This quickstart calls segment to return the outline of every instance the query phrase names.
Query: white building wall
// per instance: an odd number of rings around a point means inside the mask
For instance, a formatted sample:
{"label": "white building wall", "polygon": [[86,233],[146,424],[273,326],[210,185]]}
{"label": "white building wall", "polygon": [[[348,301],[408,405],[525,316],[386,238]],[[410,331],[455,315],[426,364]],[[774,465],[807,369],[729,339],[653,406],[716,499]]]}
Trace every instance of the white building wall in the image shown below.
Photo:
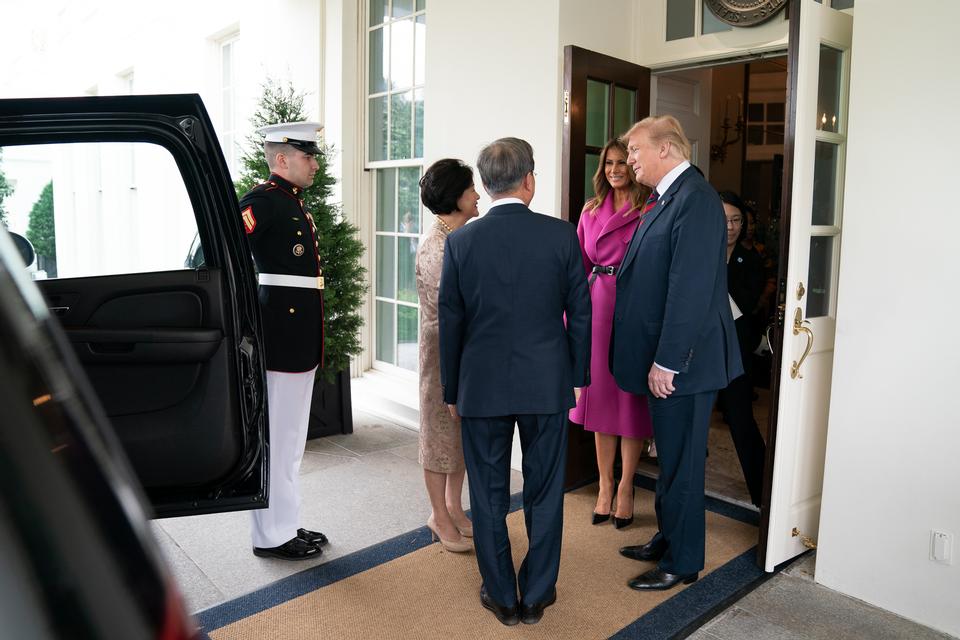
{"label": "white building wall", "polygon": [[[960,57],[956,26],[960,21],[960,4],[931,0],[917,0],[906,12],[897,0],[857,2],[854,29],[842,264],[840,269],[836,344],[816,578],[822,584],[947,633],[960,636],[960,404],[956,401],[960,388],[957,284],[960,278],[956,239],[960,236],[960,216],[956,204],[956,153],[960,145],[960,132],[955,123],[960,107],[960,77],[950,65]],[[951,567],[930,560],[931,528],[954,534]]]}

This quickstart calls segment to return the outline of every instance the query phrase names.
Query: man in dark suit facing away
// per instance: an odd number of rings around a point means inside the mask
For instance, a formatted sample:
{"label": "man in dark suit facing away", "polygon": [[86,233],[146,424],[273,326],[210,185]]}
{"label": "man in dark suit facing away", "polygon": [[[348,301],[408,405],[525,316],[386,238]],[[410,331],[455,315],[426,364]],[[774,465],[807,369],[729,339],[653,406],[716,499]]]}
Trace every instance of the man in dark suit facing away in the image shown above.
{"label": "man in dark suit facing away", "polygon": [[677,120],[671,116],[655,116],[639,121],[623,136],[628,145],[628,161],[638,180],[654,189],[618,271],[610,366],[617,384],[626,391],[648,394],[660,469],[655,498],[658,532],[647,544],[621,548],[622,555],[637,560],[658,562],[657,567],[629,581],[629,587],[639,590],[660,590],[695,581],[704,565],[705,540],[704,477],[707,436],[715,393],[743,372],[726,283],[726,219],[719,196],[689,161],[691,146]]}
{"label": "man in dark suit facing away", "polygon": [[[569,222],[533,212],[528,208],[536,190],[532,147],[524,140],[504,137],[483,148],[476,162],[484,187],[493,200],[485,216],[451,233],[447,238],[439,292],[439,323],[441,370],[444,399],[454,417],[461,416],[464,454],[468,474],[476,554],[482,581],[480,600],[503,624],[536,623],[556,597],[555,586],[559,570],[567,432],[567,411],[575,405],[575,390],[589,384],[591,305],[575,229]],[[518,427],[523,455],[523,503],[529,550],[517,574],[514,569],[505,519],[509,508],[510,457],[515,423]]]}

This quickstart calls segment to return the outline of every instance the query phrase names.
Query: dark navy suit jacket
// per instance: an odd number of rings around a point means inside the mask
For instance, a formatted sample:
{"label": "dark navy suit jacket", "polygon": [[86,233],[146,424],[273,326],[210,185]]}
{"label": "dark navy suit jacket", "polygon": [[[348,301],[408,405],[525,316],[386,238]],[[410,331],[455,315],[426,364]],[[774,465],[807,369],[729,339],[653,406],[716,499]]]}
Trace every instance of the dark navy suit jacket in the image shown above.
{"label": "dark navy suit jacket", "polygon": [[517,203],[495,206],[483,217],[451,233],[447,239],[439,291],[439,325],[441,372],[445,403],[456,404],[461,417],[488,417],[521,414],[555,414],[575,406],[573,388],[588,385],[591,336],[591,307],[576,230],[569,222],[530,211],[527,207]]}
{"label": "dark navy suit jacket", "polygon": [[619,387],[633,393],[649,393],[647,377],[652,363],[680,372],[674,378],[675,395],[686,395],[721,389],[743,372],[735,328],[729,303],[726,273],[726,235],[724,210],[716,190],[691,166],[677,178],[643,219],[628,247],[617,275],[616,300],[609,366]]}

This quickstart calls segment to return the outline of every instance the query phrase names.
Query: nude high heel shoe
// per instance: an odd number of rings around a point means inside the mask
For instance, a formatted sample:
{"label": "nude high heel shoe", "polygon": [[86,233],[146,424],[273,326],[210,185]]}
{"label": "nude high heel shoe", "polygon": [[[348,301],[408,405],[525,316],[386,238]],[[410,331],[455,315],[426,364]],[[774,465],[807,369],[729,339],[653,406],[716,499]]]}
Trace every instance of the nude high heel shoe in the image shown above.
{"label": "nude high heel shoe", "polygon": [[458,525],[455,525],[462,536],[470,538],[474,537],[473,536],[473,529],[472,523],[462,527]]}
{"label": "nude high heel shoe", "polygon": [[433,515],[428,518],[426,526],[431,530],[432,540],[438,540],[445,550],[457,553],[462,553],[470,551],[473,547],[472,543],[464,539],[457,541],[446,540],[441,537],[436,527]]}

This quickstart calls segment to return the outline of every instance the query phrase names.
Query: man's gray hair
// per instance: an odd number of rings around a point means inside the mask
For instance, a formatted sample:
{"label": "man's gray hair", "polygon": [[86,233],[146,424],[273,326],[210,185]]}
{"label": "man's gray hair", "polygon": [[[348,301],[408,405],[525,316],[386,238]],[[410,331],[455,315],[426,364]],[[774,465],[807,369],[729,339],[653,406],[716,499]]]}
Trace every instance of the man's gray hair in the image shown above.
{"label": "man's gray hair", "polygon": [[497,140],[489,144],[482,149],[477,160],[477,166],[483,185],[492,196],[507,193],[516,189],[527,174],[535,169],[532,146],[524,140],[512,137],[505,137]]}
{"label": "man's gray hair", "polygon": [[268,167],[272,171],[274,170],[276,161],[276,155],[281,153],[288,156],[294,155],[297,149],[288,143],[264,141],[264,152]]}

